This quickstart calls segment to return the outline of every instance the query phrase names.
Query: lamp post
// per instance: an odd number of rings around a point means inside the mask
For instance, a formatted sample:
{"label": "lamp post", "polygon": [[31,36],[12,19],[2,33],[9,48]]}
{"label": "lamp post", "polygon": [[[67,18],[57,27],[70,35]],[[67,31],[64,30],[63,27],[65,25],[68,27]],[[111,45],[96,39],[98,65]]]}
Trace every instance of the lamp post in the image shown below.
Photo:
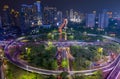
{"label": "lamp post", "polygon": [[25,47],[26,53],[28,48],[27,47],[26,48]]}
{"label": "lamp post", "polygon": [[4,72],[4,68],[3,70],[4,66],[4,58],[3,51],[4,50],[0,49],[0,61],[1,59],[0,64],[1,62],[0,66],[1,72],[0,70],[1,74],[1,79],[5,79]]}
{"label": "lamp post", "polygon": [[28,48],[26,47],[25,49],[25,53],[27,53],[28,52]]}

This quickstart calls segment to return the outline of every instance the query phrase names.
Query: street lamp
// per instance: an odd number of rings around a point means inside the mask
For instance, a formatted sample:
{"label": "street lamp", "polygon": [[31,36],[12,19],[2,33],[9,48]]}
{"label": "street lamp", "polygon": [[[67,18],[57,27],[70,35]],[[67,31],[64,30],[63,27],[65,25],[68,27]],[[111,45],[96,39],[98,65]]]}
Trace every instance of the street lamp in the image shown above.
{"label": "street lamp", "polygon": [[26,47],[25,49],[27,50],[29,48]]}
{"label": "street lamp", "polygon": [[25,49],[27,53],[28,48],[26,47]]}

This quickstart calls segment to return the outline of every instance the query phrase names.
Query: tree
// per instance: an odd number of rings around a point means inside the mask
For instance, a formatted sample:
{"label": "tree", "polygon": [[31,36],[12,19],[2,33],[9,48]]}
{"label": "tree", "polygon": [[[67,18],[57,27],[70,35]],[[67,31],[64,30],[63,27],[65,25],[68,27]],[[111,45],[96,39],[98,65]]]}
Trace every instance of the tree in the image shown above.
{"label": "tree", "polygon": [[67,59],[63,59],[62,62],[62,67],[67,68],[69,64]]}
{"label": "tree", "polygon": [[52,39],[52,33],[48,33],[47,37],[48,39]]}
{"label": "tree", "polygon": [[79,75],[75,74],[74,79],[85,79],[85,75],[81,75],[83,74]]}
{"label": "tree", "polygon": [[55,60],[52,61],[52,66],[55,71],[58,67],[57,61]]}
{"label": "tree", "polygon": [[61,79],[68,79],[68,77],[66,77],[70,74],[67,72],[63,72],[59,75],[63,78]]}
{"label": "tree", "polygon": [[72,36],[71,34],[69,37],[69,40],[73,40],[74,38],[73,34]]}
{"label": "tree", "polygon": [[51,75],[46,79],[55,79],[57,78],[53,75]]}
{"label": "tree", "polygon": [[101,70],[97,70],[99,71],[94,72],[94,77],[96,77],[96,79],[103,79],[102,71]]}

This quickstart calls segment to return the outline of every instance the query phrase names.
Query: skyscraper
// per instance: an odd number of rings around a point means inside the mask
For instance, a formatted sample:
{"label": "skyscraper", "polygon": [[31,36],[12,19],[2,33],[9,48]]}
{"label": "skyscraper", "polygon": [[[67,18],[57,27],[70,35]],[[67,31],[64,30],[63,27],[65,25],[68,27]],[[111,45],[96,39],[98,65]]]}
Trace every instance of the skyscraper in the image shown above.
{"label": "skyscraper", "polygon": [[70,9],[70,20],[71,22],[74,17],[74,14],[73,9]]}
{"label": "skyscraper", "polygon": [[44,24],[54,24],[52,25],[56,24],[57,16],[57,8],[55,7],[44,7]]}
{"label": "skyscraper", "polygon": [[59,11],[57,13],[57,25],[61,24],[62,23],[63,15],[62,17],[62,13],[63,12]]}
{"label": "skyscraper", "polygon": [[101,14],[99,14],[99,25],[97,25],[101,28],[103,28],[108,27],[109,21],[109,15],[107,14],[107,10],[105,8]]}
{"label": "skyscraper", "polygon": [[86,19],[86,26],[89,27],[94,27],[95,25],[95,14],[87,14]]}
{"label": "skyscraper", "polygon": [[41,7],[41,2],[40,1],[36,1],[34,4],[34,5],[36,8],[37,13],[36,11],[36,18],[37,16],[36,20],[37,18],[37,23],[39,26],[42,25],[42,14],[41,10],[42,12]]}
{"label": "skyscraper", "polygon": [[41,2],[39,1],[37,1],[33,4],[37,6],[37,12],[40,13],[41,13]]}
{"label": "skyscraper", "polygon": [[21,7],[20,17],[21,23],[21,29],[23,33],[27,31],[26,30],[30,28],[32,25],[33,20],[32,22],[33,18],[32,5],[30,5],[22,4]]}
{"label": "skyscraper", "polygon": [[42,24],[42,17],[41,6],[41,2],[40,1],[36,1],[33,5],[29,5],[23,4],[21,6],[21,13],[25,14],[23,16],[25,19],[25,23],[30,24],[30,26],[41,26]]}
{"label": "skyscraper", "polygon": [[3,19],[3,26],[8,27],[10,27],[12,21],[11,20],[10,9],[8,5],[4,5],[3,10],[4,15],[3,16],[2,21]]}
{"label": "skyscraper", "polygon": [[21,13],[20,11],[21,19],[21,30],[24,31],[24,32],[30,28],[40,26],[43,24],[42,21],[42,17],[41,6],[41,2],[40,1],[36,1],[33,5],[22,4],[21,7]]}
{"label": "skyscraper", "polygon": [[70,18],[69,14],[70,14],[68,10],[66,10],[66,13],[64,17],[66,17],[68,20]]}
{"label": "skyscraper", "polygon": [[72,22],[76,23],[80,23],[82,20],[81,19],[80,12],[74,11],[72,10],[74,9],[70,9],[70,19],[68,19]]}

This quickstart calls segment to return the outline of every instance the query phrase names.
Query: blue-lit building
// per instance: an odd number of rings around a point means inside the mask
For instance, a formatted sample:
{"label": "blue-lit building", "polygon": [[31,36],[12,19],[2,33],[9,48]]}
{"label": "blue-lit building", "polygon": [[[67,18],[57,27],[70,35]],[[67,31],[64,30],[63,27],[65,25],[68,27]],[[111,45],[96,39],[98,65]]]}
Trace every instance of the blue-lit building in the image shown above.
{"label": "blue-lit building", "polygon": [[33,6],[34,6],[34,10],[36,7],[36,11],[35,18],[33,18],[37,20],[37,23],[40,27],[43,23],[42,22],[42,13],[41,6],[41,2],[40,1],[36,1]]}
{"label": "blue-lit building", "polygon": [[99,15],[99,25],[97,25],[101,28],[103,28],[108,27],[109,21],[109,15],[107,14],[107,10],[102,10],[104,11],[100,14]]}
{"label": "blue-lit building", "polygon": [[81,23],[82,20],[81,13],[73,10],[74,9],[70,9],[70,16],[69,20],[74,23]]}
{"label": "blue-lit building", "polygon": [[96,18],[95,14],[87,14],[86,17],[86,27],[94,27],[95,25],[95,16]]}
{"label": "blue-lit building", "polygon": [[45,25],[48,24],[52,24],[52,25],[56,24],[57,18],[57,11],[56,7],[44,7],[44,11],[43,16],[44,17],[43,21]]}
{"label": "blue-lit building", "polygon": [[70,9],[70,22],[74,17],[74,13],[73,9]]}
{"label": "blue-lit building", "polygon": [[3,11],[3,15],[2,19],[3,25],[4,27],[8,27],[9,28],[10,27],[12,22],[11,18],[10,9],[8,5],[4,5]]}
{"label": "blue-lit building", "polygon": [[42,17],[41,6],[41,2],[40,1],[36,1],[33,5],[22,4],[21,7],[21,12],[20,13],[21,17],[20,15],[21,21],[21,29],[23,33],[27,31],[25,30],[27,30],[33,27],[38,27],[42,26],[43,22],[42,24]]}
{"label": "blue-lit building", "polygon": [[30,28],[32,23],[31,22],[32,16],[33,18],[32,11],[32,5],[30,5],[22,4],[21,6],[20,19],[21,25],[21,29],[22,33],[26,32],[26,30]]}
{"label": "blue-lit building", "polygon": [[57,22],[58,27],[62,22],[63,20],[63,16],[62,11],[58,11],[57,14],[57,18],[56,16]]}

